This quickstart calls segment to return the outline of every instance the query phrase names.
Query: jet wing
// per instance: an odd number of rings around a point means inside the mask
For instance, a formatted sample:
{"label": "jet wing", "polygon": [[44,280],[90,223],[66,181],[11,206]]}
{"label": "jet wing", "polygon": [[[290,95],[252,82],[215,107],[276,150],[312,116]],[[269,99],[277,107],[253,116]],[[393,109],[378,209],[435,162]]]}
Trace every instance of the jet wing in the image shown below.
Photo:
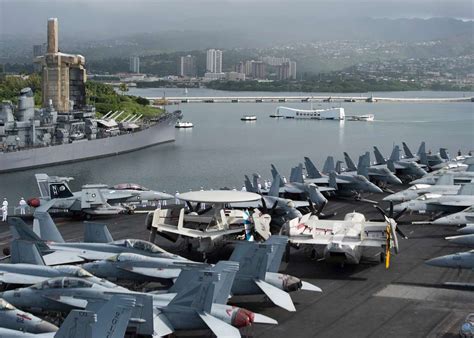
{"label": "jet wing", "polygon": [[193,238],[211,238],[211,239],[226,235],[234,234],[242,232],[243,228],[224,230],[219,230],[211,231],[213,230],[206,231],[184,228],[178,229],[178,227],[161,224],[157,226],[157,230],[163,232],[168,232],[185,236]]}
{"label": "jet wing", "polygon": [[159,337],[165,337],[173,333],[174,329],[172,325],[163,313],[159,312],[155,312],[155,315],[153,319],[154,334],[158,336]]}
{"label": "jet wing", "polygon": [[1,272],[0,270],[0,283],[9,284],[35,284],[43,281],[49,278],[46,277],[38,276],[34,276],[26,274],[15,273],[7,272]]}
{"label": "jet wing", "polygon": [[466,207],[466,208],[472,205],[473,203],[473,201],[472,200],[466,201],[468,200],[461,200],[457,199],[455,200],[443,199],[442,201],[438,201],[435,203],[431,203],[428,201],[427,200],[427,204],[434,204],[444,206],[462,207]]}
{"label": "jet wing", "polygon": [[57,297],[49,296],[44,295],[43,297],[48,298],[46,299],[50,300],[63,304],[68,305],[74,308],[76,308],[85,309],[87,305],[87,300],[81,299],[76,298],[68,296],[61,296]]}
{"label": "jet wing", "polygon": [[127,267],[118,267],[118,268],[123,270],[141,275],[150,277],[168,279],[172,279],[177,278],[181,271],[181,269],[171,268],[154,268],[136,267],[131,266]]}
{"label": "jet wing", "polygon": [[83,262],[85,259],[79,256],[74,252],[72,252],[57,250],[59,251],[53,251],[55,252],[43,256],[43,259],[46,265],[50,266],[53,265],[58,265]]}
{"label": "jet wing", "polygon": [[319,236],[315,238],[309,235],[305,236],[293,236],[289,237],[289,241],[292,243],[296,244],[309,245],[326,245],[330,243],[333,237],[332,235],[323,236],[323,235]]}

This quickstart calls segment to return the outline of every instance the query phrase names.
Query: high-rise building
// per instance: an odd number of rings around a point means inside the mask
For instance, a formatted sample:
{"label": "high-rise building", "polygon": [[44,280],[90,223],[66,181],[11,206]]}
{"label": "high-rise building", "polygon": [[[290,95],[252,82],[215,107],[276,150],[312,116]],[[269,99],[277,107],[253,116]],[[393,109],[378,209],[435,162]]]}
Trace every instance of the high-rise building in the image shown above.
{"label": "high-rise building", "polygon": [[277,66],[276,66],[278,78],[280,80],[286,80],[290,78],[290,66],[289,62],[286,62],[282,64]]}
{"label": "high-rise building", "polygon": [[195,77],[196,75],[196,61],[194,56],[188,55],[180,57],[178,64],[178,75],[184,77]]}
{"label": "high-rise building", "polygon": [[296,80],[296,62],[292,61],[289,61],[289,78],[295,80]]}
{"label": "high-rise building", "polygon": [[59,52],[58,41],[58,23],[57,18],[48,19],[47,48],[46,53],[41,57],[37,57],[35,61],[41,65],[42,71],[42,98],[44,107],[48,107],[51,100],[54,108],[59,112],[67,112],[74,108],[79,108],[86,104],[85,85],[86,78],[85,59],[82,55],[75,55]]}
{"label": "high-rise building", "polygon": [[130,57],[130,62],[129,71],[133,73],[140,73],[140,58],[137,56],[134,56]]}
{"label": "high-rise building", "polygon": [[211,73],[222,73],[222,50],[211,49],[207,51],[206,66],[206,72]]}
{"label": "high-rise building", "polygon": [[[43,56],[46,52],[46,45],[44,42],[43,44],[33,45],[33,60],[34,60],[38,57],[39,57]],[[40,72],[41,70],[41,64],[34,62],[33,67],[34,65],[34,71],[36,72]]]}
{"label": "high-rise building", "polygon": [[239,62],[239,63],[235,65],[235,72],[245,74],[245,63],[242,61]]}
{"label": "high-rise building", "polygon": [[266,74],[265,73],[265,63],[262,61],[251,61],[251,76],[256,79],[264,79]]}

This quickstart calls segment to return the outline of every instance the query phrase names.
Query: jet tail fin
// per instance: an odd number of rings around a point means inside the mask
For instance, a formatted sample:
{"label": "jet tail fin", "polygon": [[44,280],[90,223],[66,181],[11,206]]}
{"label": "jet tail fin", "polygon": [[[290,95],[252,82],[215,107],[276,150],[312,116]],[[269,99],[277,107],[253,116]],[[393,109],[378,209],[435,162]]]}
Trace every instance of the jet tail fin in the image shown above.
{"label": "jet tail fin", "polygon": [[37,234],[31,230],[29,226],[20,218],[16,217],[8,218],[8,222],[13,238],[23,240],[30,241],[36,243],[41,252],[47,251],[50,249],[43,240],[39,238]]}
{"label": "jet tail fin", "polygon": [[317,169],[313,162],[307,157],[304,157],[305,165],[306,170],[308,178],[314,179],[321,178],[322,178],[321,172]]}
{"label": "jet tail fin", "polygon": [[274,164],[271,164],[271,173],[273,178],[275,178],[276,175],[279,175],[279,173]]}
{"label": "jet tail fin", "polygon": [[290,182],[303,183],[304,183],[303,176],[303,165],[300,163],[299,165],[291,169]]}
{"label": "jet tail fin", "polygon": [[374,146],[374,153],[376,161],[376,164],[385,164],[386,162],[385,158],[383,156],[379,150],[377,146]]}
{"label": "jet tail fin", "polygon": [[334,188],[336,191],[338,187],[337,186],[336,177],[336,173],[333,171],[329,173],[329,187]]}
{"label": "jet tail fin", "polygon": [[278,272],[286,247],[288,240],[288,236],[278,236],[274,235],[265,241],[265,244],[272,246],[272,251],[268,256],[267,267],[266,272]]}
{"label": "jet tail fin", "polygon": [[470,183],[462,185],[458,192],[458,195],[474,195],[474,183]]}
{"label": "jet tail fin", "polygon": [[268,196],[279,197],[279,191],[281,179],[281,178],[278,173],[273,179],[271,186],[268,192]]}
{"label": "jet tail fin", "polygon": [[424,165],[428,165],[428,159],[427,155],[425,151],[421,151],[423,152],[419,152],[419,162]]}
{"label": "jet tail fin", "polygon": [[388,160],[386,164],[388,169],[393,173],[397,172],[396,171],[396,169],[393,161],[389,160]]}
{"label": "jet tail fin", "polygon": [[97,313],[98,320],[99,320],[97,324],[93,325],[92,333],[92,337],[103,337],[118,338],[124,337],[133,309],[136,305],[136,300],[134,297],[121,295],[114,295],[108,302],[103,305]]}
{"label": "jet tail fin", "polygon": [[391,154],[390,159],[391,160],[395,162],[396,161],[400,161],[400,149],[398,145],[395,145],[393,149]]}
{"label": "jet tail fin", "polygon": [[109,243],[113,241],[113,237],[109,231],[107,225],[105,224],[89,222],[84,222],[84,243]]}
{"label": "jet tail fin", "polygon": [[90,311],[72,310],[54,336],[56,338],[93,338],[93,328],[97,322],[97,314]]}
{"label": "jet tail fin", "polygon": [[11,243],[11,263],[15,264],[22,263],[30,264],[42,266],[42,265],[46,265],[40,253],[38,248],[35,243],[23,240],[14,239]]}
{"label": "jet tail fin", "polygon": [[255,242],[244,242],[236,245],[236,246],[229,260],[237,262],[240,264],[240,268],[237,274],[255,279],[264,279],[267,269],[271,247],[264,244],[260,244]]}
{"label": "jet tail fin", "polygon": [[422,153],[426,153],[426,146],[424,141],[422,141],[418,150],[417,154],[419,157]]}
{"label": "jet tail fin", "polygon": [[245,178],[244,185],[245,187],[247,192],[256,192],[256,190],[253,186],[248,176],[246,175],[245,174]]}
{"label": "jet tail fin", "polygon": [[231,293],[233,282],[237,273],[239,269],[239,263],[230,261],[219,261],[212,269],[221,274],[221,281],[217,285],[214,295],[213,303],[222,304],[226,304]]}
{"label": "jet tail fin", "polygon": [[43,173],[38,173],[40,174],[35,174],[35,178],[37,183],[40,194],[41,197],[46,198],[50,197],[50,193],[48,181],[49,176],[48,175]]}
{"label": "jet tail fin", "polygon": [[359,175],[361,175],[367,178],[368,178],[368,169],[369,165],[368,161],[367,156],[366,154],[359,156],[359,159],[357,173]]}
{"label": "jet tail fin", "polygon": [[466,172],[474,172],[474,157],[469,157],[471,158],[467,158],[464,162],[468,167],[466,168]]}
{"label": "jet tail fin", "polygon": [[312,202],[319,208],[323,205],[324,205],[328,202],[324,195],[321,193],[316,185],[309,185],[308,190],[308,194],[311,201]]}
{"label": "jet tail fin", "polygon": [[450,159],[450,157],[448,153],[446,148],[440,148],[440,157],[445,160],[449,161]]}
{"label": "jet tail fin", "polygon": [[406,158],[414,158],[414,155],[413,154],[406,143],[404,142],[402,142],[403,149],[405,154]]}
{"label": "jet tail fin", "polygon": [[340,174],[341,172],[342,174],[343,169],[342,171],[342,166],[343,162],[342,161],[338,161],[336,162],[336,166],[335,168],[336,172]]}
{"label": "jet tail fin", "polygon": [[53,220],[48,212],[35,211],[34,215],[35,219],[33,225],[33,231],[43,240],[47,241],[51,241],[59,243],[63,243],[65,242],[62,236],[56,226]]}
{"label": "jet tail fin", "polygon": [[351,158],[347,152],[344,152],[344,156],[346,164],[347,167],[349,171],[357,171],[357,168]]}
{"label": "jet tail fin", "polygon": [[328,156],[325,162],[323,167],[323,171],[322,172],[326,174],[330,173],[331,171],[335,171],[335,166],[334,159],[332,156]]}

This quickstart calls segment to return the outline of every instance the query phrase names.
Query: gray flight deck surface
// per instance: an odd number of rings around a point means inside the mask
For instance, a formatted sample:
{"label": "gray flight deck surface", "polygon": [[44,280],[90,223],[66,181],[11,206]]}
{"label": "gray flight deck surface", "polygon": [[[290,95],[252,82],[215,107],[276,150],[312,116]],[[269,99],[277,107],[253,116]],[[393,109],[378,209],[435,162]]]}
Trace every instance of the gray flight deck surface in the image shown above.
{"label": "gray flight deck surface", "polygon": [[[449,243],[443,238],[456,232],[456,227],[429,225],[402,225],[407,221],[426,219],[426,217],[404,215],[400,220],[402,230],[409,236],[408,240],[400,239],[401,253],[392,257],[390,270],[386,270],[384,264],[370,263],[353,266],[347,265],[343,268],[320,261],[311,260],[303,250],[292,250],[290,263],[282,263],[281,271],[301,278],[322,288],[323,293],[300,291],[292,294],[297,311],[292,313],[274,306],[262,296],[236,297],[231,301],[235,304],[272,317],[280,323],[276,326],[256,325],[249,329],[240,330],[243,335],[257,337],[382,337],[419,337],[432,336],[453,337],[457,336],[461,322],[469,312],[474,312],[474,290],[454,289],[441,286],[445,282],[474,283],[474,272],[466,270],[445,269],[424,265],[426,259],[470,249]],[[149,233],[144,226],[145,214],[136,214],[97,219],[108,224],[114,239],[127,238],[137,238],[148,239]],[[368,203],[331,199],[324,213],[338,212],[334,219],[342,219],[347,212],[357,211],[365,214],[367,219],[381,219],[380,214]],[[56,219],[59,229],[66,240],[82,240],[83,228],[80,221]],[[8,245],[9,231],[6,224],[0,222],[0,252]],[[226,252],[208,258],[212,262],[229,257]],[[194,332],[194,336],[212,336],[207,332]],[[166,249],[165,241],[159,238],[156,243]],[[373,200],[380,200],[384,196],[366,195]],[[191,333],[181,333],[177,336],[191,336]]]}

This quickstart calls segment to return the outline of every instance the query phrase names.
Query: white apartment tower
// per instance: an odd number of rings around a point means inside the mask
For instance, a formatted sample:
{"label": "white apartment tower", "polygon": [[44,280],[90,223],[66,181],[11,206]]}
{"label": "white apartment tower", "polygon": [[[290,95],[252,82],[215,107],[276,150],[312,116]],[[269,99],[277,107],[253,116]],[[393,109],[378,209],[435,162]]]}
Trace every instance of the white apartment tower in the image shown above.
{"label": "white apartment tower", "polygon": [[137,56],[133,56],[131,57],[130,58],[130,66],[129,68],[130,72],[135,73],[140,73],[140,58]]}
{"label": "white apartment tower", "polygon": [[222,73],[222,50],[211,49],[207,51],[206,67],[206,71],[210,73]]}

